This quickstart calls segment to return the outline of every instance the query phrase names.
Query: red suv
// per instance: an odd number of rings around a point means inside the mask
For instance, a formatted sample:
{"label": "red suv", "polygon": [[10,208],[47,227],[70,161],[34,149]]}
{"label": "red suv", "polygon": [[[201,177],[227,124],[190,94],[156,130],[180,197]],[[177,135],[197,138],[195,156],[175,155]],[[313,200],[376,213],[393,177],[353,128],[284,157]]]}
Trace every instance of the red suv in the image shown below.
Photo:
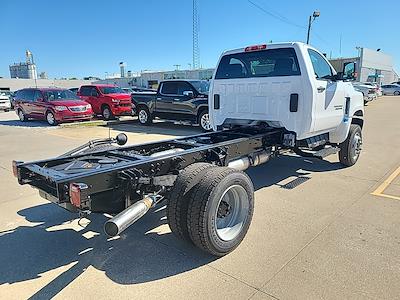
{"label": "red suv", "polygon": [[21,121],[25,121],[29,118],[38,119],[45,119],[51,125],[56,125],[61,122],[77,120],[88,120],[92,118],[93,112],[90,104],[78,98],[74,93],[67,89],[53,88],[28,88],[17,91],[14,97],[14,108]]}
{"label": "red suv", "polygon": [[90,103],[92,107],[95,114],[101,114],[105,120],[113,119],[114,116],[132,115],[132,108],[131,95],[126,93],[120,88],[116,86],[112,85],[89,85],[81,86],[77,94],[81,99]]}

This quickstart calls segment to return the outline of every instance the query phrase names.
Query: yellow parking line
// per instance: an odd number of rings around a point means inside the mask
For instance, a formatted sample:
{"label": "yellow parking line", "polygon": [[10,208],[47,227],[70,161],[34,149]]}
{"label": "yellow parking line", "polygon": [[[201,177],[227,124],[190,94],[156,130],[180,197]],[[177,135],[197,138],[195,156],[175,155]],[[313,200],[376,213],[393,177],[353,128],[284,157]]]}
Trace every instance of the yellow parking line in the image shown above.
{"label": "yellow parking line", "polygon": [[400,166],[381,184],[374,192],[370,193],[373,195],[380,196],[393,199],[400,200],[400,197],[395,196],[391,195],[384,194],[385,189],[389,186],[394,179],[400,174]]}

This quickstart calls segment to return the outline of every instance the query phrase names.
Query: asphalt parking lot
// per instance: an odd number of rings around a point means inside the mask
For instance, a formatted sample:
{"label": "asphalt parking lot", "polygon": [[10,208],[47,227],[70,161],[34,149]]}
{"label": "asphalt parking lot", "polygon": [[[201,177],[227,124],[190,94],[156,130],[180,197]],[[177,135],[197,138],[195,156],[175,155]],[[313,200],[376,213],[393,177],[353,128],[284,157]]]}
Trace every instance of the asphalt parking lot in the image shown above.
{"label": "asphalt parking lot", "polygon": [[[0,267],[0,294],[2,299],[81,298],[191,299],[394,299],[400,296],[400,130],[400,97],[382,97],[367,106],[363,151],[359,162],[352,168],[342,168],[335,156],[326,161],[286,155],[248,171],[256,189],[255,215],[248,234],[238,249],[223,258],[215,259],[176,239],[170,232],[163,207],[159,207],[124,232],[119,238],[107,239],[102,230],[106,216],[92,215],[78,223],[76,216],[40,198],[37,191],[27,186],[19,186],[12,175],[11,160],[36,160],[58,155],[91,139],[126,132],[130,144],[200,133],[198,128],[159,122],[151,127],[142,127],[136,121],[108,126],[49,127],[43,122],[19,123],[14,112],[0,113]],[[293,182],[300,184],[290,189]]]}

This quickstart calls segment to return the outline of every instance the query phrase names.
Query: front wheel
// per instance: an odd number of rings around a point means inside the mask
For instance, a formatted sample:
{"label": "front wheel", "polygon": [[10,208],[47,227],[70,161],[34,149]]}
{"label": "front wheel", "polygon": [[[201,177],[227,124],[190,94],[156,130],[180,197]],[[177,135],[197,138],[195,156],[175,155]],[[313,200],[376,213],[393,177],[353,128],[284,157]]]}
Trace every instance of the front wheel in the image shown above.
{"label": "front wheel", "polygon": [[138,118],[139,122],[143,125],[150,125],[152,122],[152,117],[149,111],[146,107],[139,107],[138,110]]}
{"label": "front wheel", "polygon": [[395,96],[399,96],[400,95],[400,91],[395,91],[394,94]]}
{"label": "front wheel", "polygon": [[212,128],[208,111],[205,110],[200,113],[198,122],[201,127],[204,131],[211,131],[212,129]]}
{"label": "front wheel", "polygon": [[339,160],[343,165],[348,166],[352,166],[358,161],[362,148],[362,134],[361,127],[356,124],[351,124],[348,136],[344,142],[339,145],[340,149],[339,154]]}
{"label": "front wheel", "polygon": [[104,106],[102,109],[102,117],[106,120],[108,121],[109,120],[113,119],[113,114],[109,106]]}
{"label": "front wheel", "polygon": [[56,120],[53,112],[49,111],[46,114],[46,120],[49,125],[53,126],[57,125],[57,121]]}

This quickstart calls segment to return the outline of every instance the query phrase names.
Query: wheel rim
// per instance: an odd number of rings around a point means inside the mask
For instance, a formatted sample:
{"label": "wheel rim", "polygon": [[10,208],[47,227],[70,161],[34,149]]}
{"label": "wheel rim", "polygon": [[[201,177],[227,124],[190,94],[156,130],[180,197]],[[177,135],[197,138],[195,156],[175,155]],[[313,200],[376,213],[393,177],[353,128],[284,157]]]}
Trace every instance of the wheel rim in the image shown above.
{"label": "wheel rim", "polygon": [[148,116],[146,111],[144,110],[140,110],[138,115],[139,119],[140,122],[142,123],[146,123],[148,119]]}
{"label": "wheel rim", "polygon": [[20,120],[23,121],[24,119],[24,115],[22,111],[20,110],[18,114]]}
{"label": "wheel rim", "polygon": [[55,123],[55,119],[53,114],[52,113],[48,113],[46,117],[48,123],[52,125]]}
{"label": "wheel rim", "polygon": [[211,129],[211,125],[209,115],[210,114],[206,113],[202,115],[200,120],[200,124],[202,128],[206,130],[210,130]]}
{"label": "wheel rim", "polygon": [[111,113],[109,109],[107,108],[106,107],[103,111],[103,116],[105,119],[109,119],[111,115]]}
{"label": "wheel rim", "polygon": [[353,159],[353,161],[356,161],[358,158],[362,149],[362,137],[360,133],[358,132],[356,132],[353,138],[351,145],[351,156]]}
{"label": "wheel rim", "polygon": [[215,220],[215,226],[217,234],[219,238],[225,241],[230,241],[234,239],[239,235],[243,228],[248,215],[249,207],[249,197],[246,191],[242,186],[238,185],[232,185],[224,191],[224,192],[218,203],[217,208],[215,212],[216,217]]}

